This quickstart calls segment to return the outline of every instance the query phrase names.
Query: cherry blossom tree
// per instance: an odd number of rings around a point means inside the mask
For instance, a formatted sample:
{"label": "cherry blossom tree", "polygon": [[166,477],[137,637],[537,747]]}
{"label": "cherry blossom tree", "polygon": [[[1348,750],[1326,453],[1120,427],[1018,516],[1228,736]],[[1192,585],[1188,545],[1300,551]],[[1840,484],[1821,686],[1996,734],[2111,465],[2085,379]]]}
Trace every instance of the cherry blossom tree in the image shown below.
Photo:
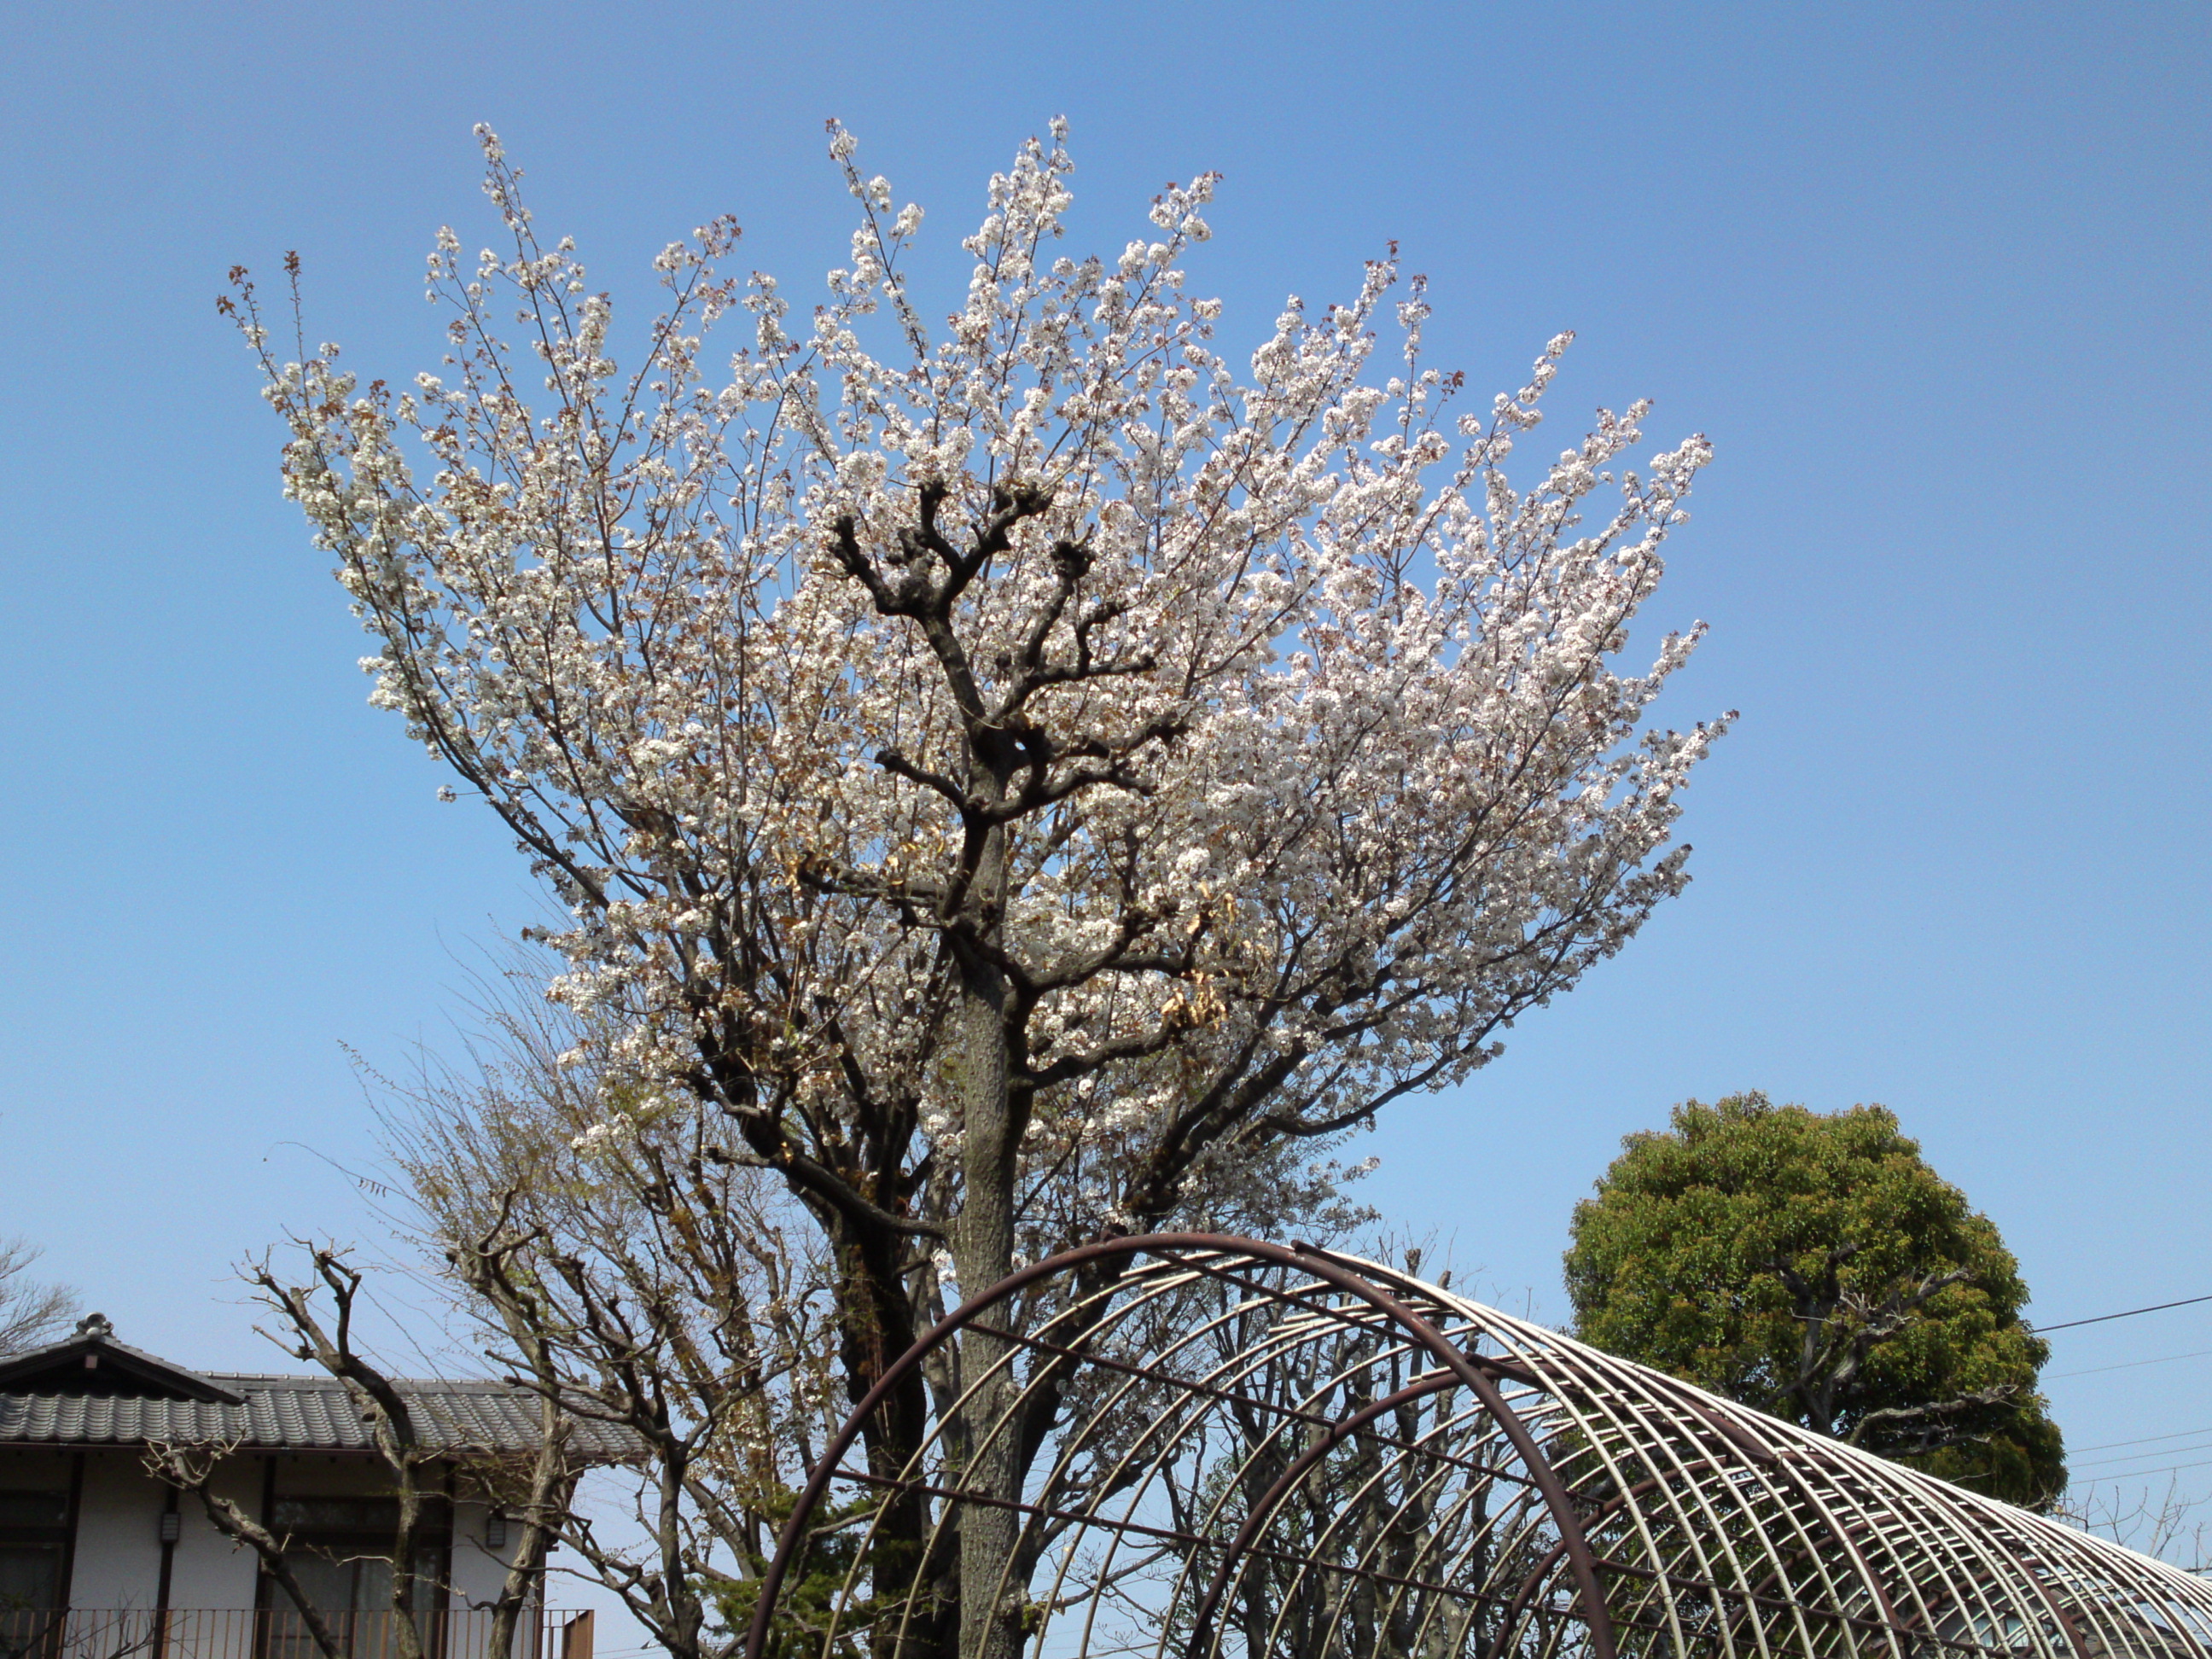
{"label": "cherry blossom tree", "polygon": [[[992,179],[965,296],[943,325],[927,320],[905,274],[923,216],[857,167],[853,137],[832,123],[830,150],[860,210],[849,258],[811,314],[796,314],[773,278],[724,275],[739,233],[720,219],[659,255],[664,307],[620,368],[613,312],[567,241],[540,239],[497,139],[481,132],[505,242],[472,258],[441,231],[428,282],[449,317],[446,362],[405,390],[356,381],[331,344],[281,354],[241,271],[232,302],[289,432],[283,476],[376,644],[374,696],[502,820],[568,914],[551,997],[621,1031],[603,1069],[611,1138],[672,1113],[712,1126],[700,1156],[775,1170],[822,1231],[835,1266],[840,1365],[857,1396],[950,1286],[980,1290],[1023,1257],[1111,1228],[1143,1229],[1306,1170],[1302,1157],[1407,1094],[1456,1084],[1498,1053],[1498,1034],[1619,949],[1687,877],[1673,836],[1680,785],[1726,722],[1650,729],[1644,714],[1698,636],[1668,636],[1641,672],[1618,665],[1708,445],[1698,436],[1630,466],[1647,405],[1604,412],[1524,490],[1506,477],[1571,337],[1553,339],[1519,391],[1461,414],[1462,379],[1425,363],[1424,284],[1376,261],[1344,304],[1287,307],[1240,372],[1215,338],[1222,307],[1186,282],[1215,177],[1164,190],[1145,235],[1111,258],[1061,254],[1071,168],[1060,123]],[[919,1396],[884,1412],[868,1444],[891,1464],[920,1429]],[[994,1583],[1012,1517],[983,1510],[961,1545]],[[1012,1619],[967,1598],[961,1651],[1000,1651]],[[994,1410],[992,1336],[963,1346],[975,1410]],[[733,319],[745,337],[718,370],[706,336]],[[1011,1492],[1012,1467],[968,1469],[971,1485]]]}

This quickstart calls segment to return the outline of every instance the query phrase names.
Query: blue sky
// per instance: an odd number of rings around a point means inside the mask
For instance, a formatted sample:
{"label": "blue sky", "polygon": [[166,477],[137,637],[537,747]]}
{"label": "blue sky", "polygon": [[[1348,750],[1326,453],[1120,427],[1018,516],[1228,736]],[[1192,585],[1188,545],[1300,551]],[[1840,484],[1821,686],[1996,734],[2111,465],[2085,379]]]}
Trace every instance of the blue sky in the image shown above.
{"label": "blue sky", "polygon": [[[541,227],[576,234],[598,279],[642,298],[652,252],[722,210],[794,295],[843,255],[848,203],[823,152],[823,118],[842,117],[944,248],[976,213],[982,179],[1055,112],[1073,121],[1079,237],[1117,249],[1161,182],[1225,173],[1196,280],[1228,301],[1231,333],[1261,331],[1286,293],[1337,298],[1391,239],[1432,283],[1432,357],[1504,388],[1557,329],[1580,333],[1549,404],[1555,422],[1650,394],[1654,438],[1705,430],[1717,447],[1654,622],[1713,626],[1665,717],[1743,712],[1688,796],[1696,882],[1620,958],[1515,1033],[1505,1057],[1460,1091],[1401,1107],[1360,1151],[1385,1160],[1369,1192],[1407,1232],[1442,1234],[1498,1298],[1556,1317],[1566,1214],[1629,1130],[1660,1122],[1673,1102],[1753,1087],[1823,1109],[1884,1101],[2015,1245],[2046,1322],[2208,1291],[2208,859],[2207,268],[2212,14],[2199,6],[780,7],[17,5],[0,118],[9,330],[0,413],[0,668],[9,789],[0,841],[16,897],[0,971],[0,1231],[25,1233],[136,1342],[210,1366],[266,1364],[226,1270],[286,1229],[378,1237],[364,1195],[337,1169],[373,1165],[372,1124],[341,1044],[388,1065],[447,1036],[470,953],[535,913],[526,873],[485,816],[434,800],[440,777],[364,700],[363,641],[275,483],[276,428],[212,303],[228,266],[305,258],[311,327],[371,374],[409,374],[439,349],[419,274],[437,225],[487,236],[470,125],[489,120],[528,172]],[[2059,1334],[2053,1400],[2077,1445],[2212,1425],[2212,1353],[2210,1305]]]}

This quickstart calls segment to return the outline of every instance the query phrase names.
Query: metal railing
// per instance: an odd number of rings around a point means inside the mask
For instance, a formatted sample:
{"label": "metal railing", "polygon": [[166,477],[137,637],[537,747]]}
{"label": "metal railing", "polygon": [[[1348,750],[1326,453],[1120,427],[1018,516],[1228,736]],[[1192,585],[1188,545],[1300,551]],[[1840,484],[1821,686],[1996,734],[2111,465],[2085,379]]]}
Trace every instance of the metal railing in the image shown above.
{"label": "metal railing", "polygon": [[[270,1609],[173,1609],[160,1612],[146,1608],[46,1610],[0,1608],[0,1659],[323,1659],[315,1639],[295,1608]],[[493,1613],[465,1609],[419,1613],[413,1618],[427,1659],[592,1659],[592,1613],[531,1608],[519,1619],[509,1653],[492,1652]],[[393,1612],[379,1610],[326,1614],[347,1659],[399,1659],[402,1650]]]}

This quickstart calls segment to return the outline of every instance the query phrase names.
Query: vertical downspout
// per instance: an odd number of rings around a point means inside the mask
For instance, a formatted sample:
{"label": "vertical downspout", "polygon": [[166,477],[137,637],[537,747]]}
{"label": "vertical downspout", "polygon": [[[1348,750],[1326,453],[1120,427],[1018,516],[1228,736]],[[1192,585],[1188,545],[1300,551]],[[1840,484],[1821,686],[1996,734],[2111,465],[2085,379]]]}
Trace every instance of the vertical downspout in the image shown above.
{"label": "vertical downspout", "polygon": [[72,1455],[67,1504],[67,1536],[64,1549],[57,1600],[64,1619],[72,1603],[73,1577],[86,1465],[86,1454],[82,1449]]}
{"label": "vertical downspout", "polygon": [[430,1609],[432,1641],[428,1644],[434,1659],[447,1659],[454,1558],[457,1508],[457,1465],[448,1461],[444,1468],[443,1491],[445,1497],[445,1541]]}
{"label": "vertical downspout", "polygon": [[173,1561],[180,1528],[179,1491],[175,1486],[165,1483],[165,1503],[160,1524],[161,1554],[157,1582],[151,1659],[167,1659],[167,1621],[171,1601]]}
{"label": "vertical downspout", "polygon": [[[252,1659],[264,1659],[276,1645],[274,1639],[277,1614],[273,1581],[264,1570],[257,1569]],[[264,1458],[260,1518],[262,1526],[273,1533],[276,1460],[273,1452]]]}

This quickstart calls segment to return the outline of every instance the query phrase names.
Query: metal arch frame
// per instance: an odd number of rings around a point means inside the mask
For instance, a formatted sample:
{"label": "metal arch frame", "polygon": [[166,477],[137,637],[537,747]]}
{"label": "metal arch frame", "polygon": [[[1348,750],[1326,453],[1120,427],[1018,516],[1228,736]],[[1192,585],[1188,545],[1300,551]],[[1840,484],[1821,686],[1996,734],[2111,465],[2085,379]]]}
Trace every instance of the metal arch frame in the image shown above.
{"label": "metal arch frame", "polygon": [[[1616,1659],[1617,1645],[1595,1561],[1571,1500],[1537,1443],[1489,1378],[1431,1326],[1385,1291],[1326,1253],[1301,1243],[1286,1246],[1221,1235],[1193,1232],[1137,1236],[1092,1243],[1034,1263],[963,1302],[900,1356],[865,1396],[818,1461],[787,1523],[761,1585],[745,1646],[746,1659],[764,1659],[769,1626],[791,1560],[805,1539],[811,1519],[867,1420],[890,1395],[927,1357],[983,1312],[1034,1284],[1102,1260],[1193,1250],[1237,1255],[1306,1273],[1370,1304],[1427,1350],[1491,1411],[1524,1461],[1559,1530],[1577,1577],[1597,1659]],[[1188,1651],[1194,1656],[1220,1594],[1219,1585],[1209,1591]],[[1221,1586],[1250,1542],[1247,1540],[1226,1559],[1218,1577]]]}
{"label": "metal arch frame", "polygon": [[[1320,1572],[1393,1586],[1394,1609],[1410,1589],[1506,1608],[1483,1659],[1499,1659],[1532,1628],[1547,1659],[1566,1638],[1545,1620],[1571,1620],[1586,1659],[1619,1659],[1616,1612],[1674,1659],[1715,1650],[1728,1659],[1804,1659],[1878,1651],[1887,1659],[1952,1655],[1984,1659],[2212,1659],[2212,1587],[2163,1563],[1780,1422],[1382,1266],[1317,1249],[1207,1233],[1179,1232],[1102,1240],[1030,1265],[964,1301],[897,1358],[862,1399],[810,1473],[760,1584],[744,1649],[747,1659],[767,1659],[779,1601],[823,1499],[840,1477],[946,1499],[1006,1507],[1077,1528],[1074,1536],[1177,1541],[1221,1552],[1180,1646],[1185,1659],[1206,1659],[1228,1593],[1249,1559],[1295,1565],[1294,1596]],[[897,1481],[843,1468],[868,1419],[927,1360],[988,1311],[1051,1279],[1149,1255],[1158,1264],[1133,1279],[1118,1268],[1082,1295],[1086,1343],[1123,1285],[1135,1285],[1139,1310],[1175,1285],[1209,1276],[1290,1314],[1200,1379],[1164,1370],[1190,1334],[1121,1359],[1009,1330],[1005,1367],[1018,1348],[1124,1376],[1112,1401],[1150,1379],[1182,1392],[1147,1421],[1117,1466],[1156,1476],[1263,1365],[1304,1351],[1327,1330],[1390,1332],[1386,1351],[1354,1366],[1426,1356],[1429,1369],[1333,1418],[1267,1402],[1280,1420],[1265,1438],[1288,1449],[1297,1421],[1309,1443],[1279,1468],[1225,1541],[1198,1535],[1221,1520],[1223,1499],[1172,1534],[1088,1504],[1066,1511],[933,1484],[914,1461]],[[1494,1516],[1479,1498],[1469,1541],[1422,1534],[1416,1579],[1376,1571],[1370,1543],[1354,1563],[1279,1547],[1269,1538],[1284,1505],[1329,1455],[1356,1439],[1396,1454],[1374,1467],[1400,1481],[1395,1518],[1419,1507],[1408,1483],[1415,1468],[1456,1466],[1520,1492]],[[1474,1406],[1402,1438],[1375,1438],[1373,1425],[1422,1400],[1464,1388]],[[1530,1542],[1537,1499],[1556,1539],[1514,1583],[1487,1552]],[[1494,1453],[1522,1471],[1453,1454],[1470,1419]],[[1044,1618],[1087,1598],[1083,1650],[1109,1577],[1064,1603],[1048,1597]],[[1311,1285],[1304,1295],[1242,1274],[1239,1261]],[[1505,1395],[1501,1379],[1536,1403],[1535,1428]],[[1344,1370],[1322,1386],[1356,1401]],[[1465,1641],[1474,1613],[1442,1615]],[[1089,1445],[1103,1405],[1068,1443]],[[1197,1589],[1188,1555],[1174,1594]],[[1335,1521],[1314,1536],[1340,1547]],[[1444,1492],[1439,1474],[1422,1475],[1423,1489]]]}

